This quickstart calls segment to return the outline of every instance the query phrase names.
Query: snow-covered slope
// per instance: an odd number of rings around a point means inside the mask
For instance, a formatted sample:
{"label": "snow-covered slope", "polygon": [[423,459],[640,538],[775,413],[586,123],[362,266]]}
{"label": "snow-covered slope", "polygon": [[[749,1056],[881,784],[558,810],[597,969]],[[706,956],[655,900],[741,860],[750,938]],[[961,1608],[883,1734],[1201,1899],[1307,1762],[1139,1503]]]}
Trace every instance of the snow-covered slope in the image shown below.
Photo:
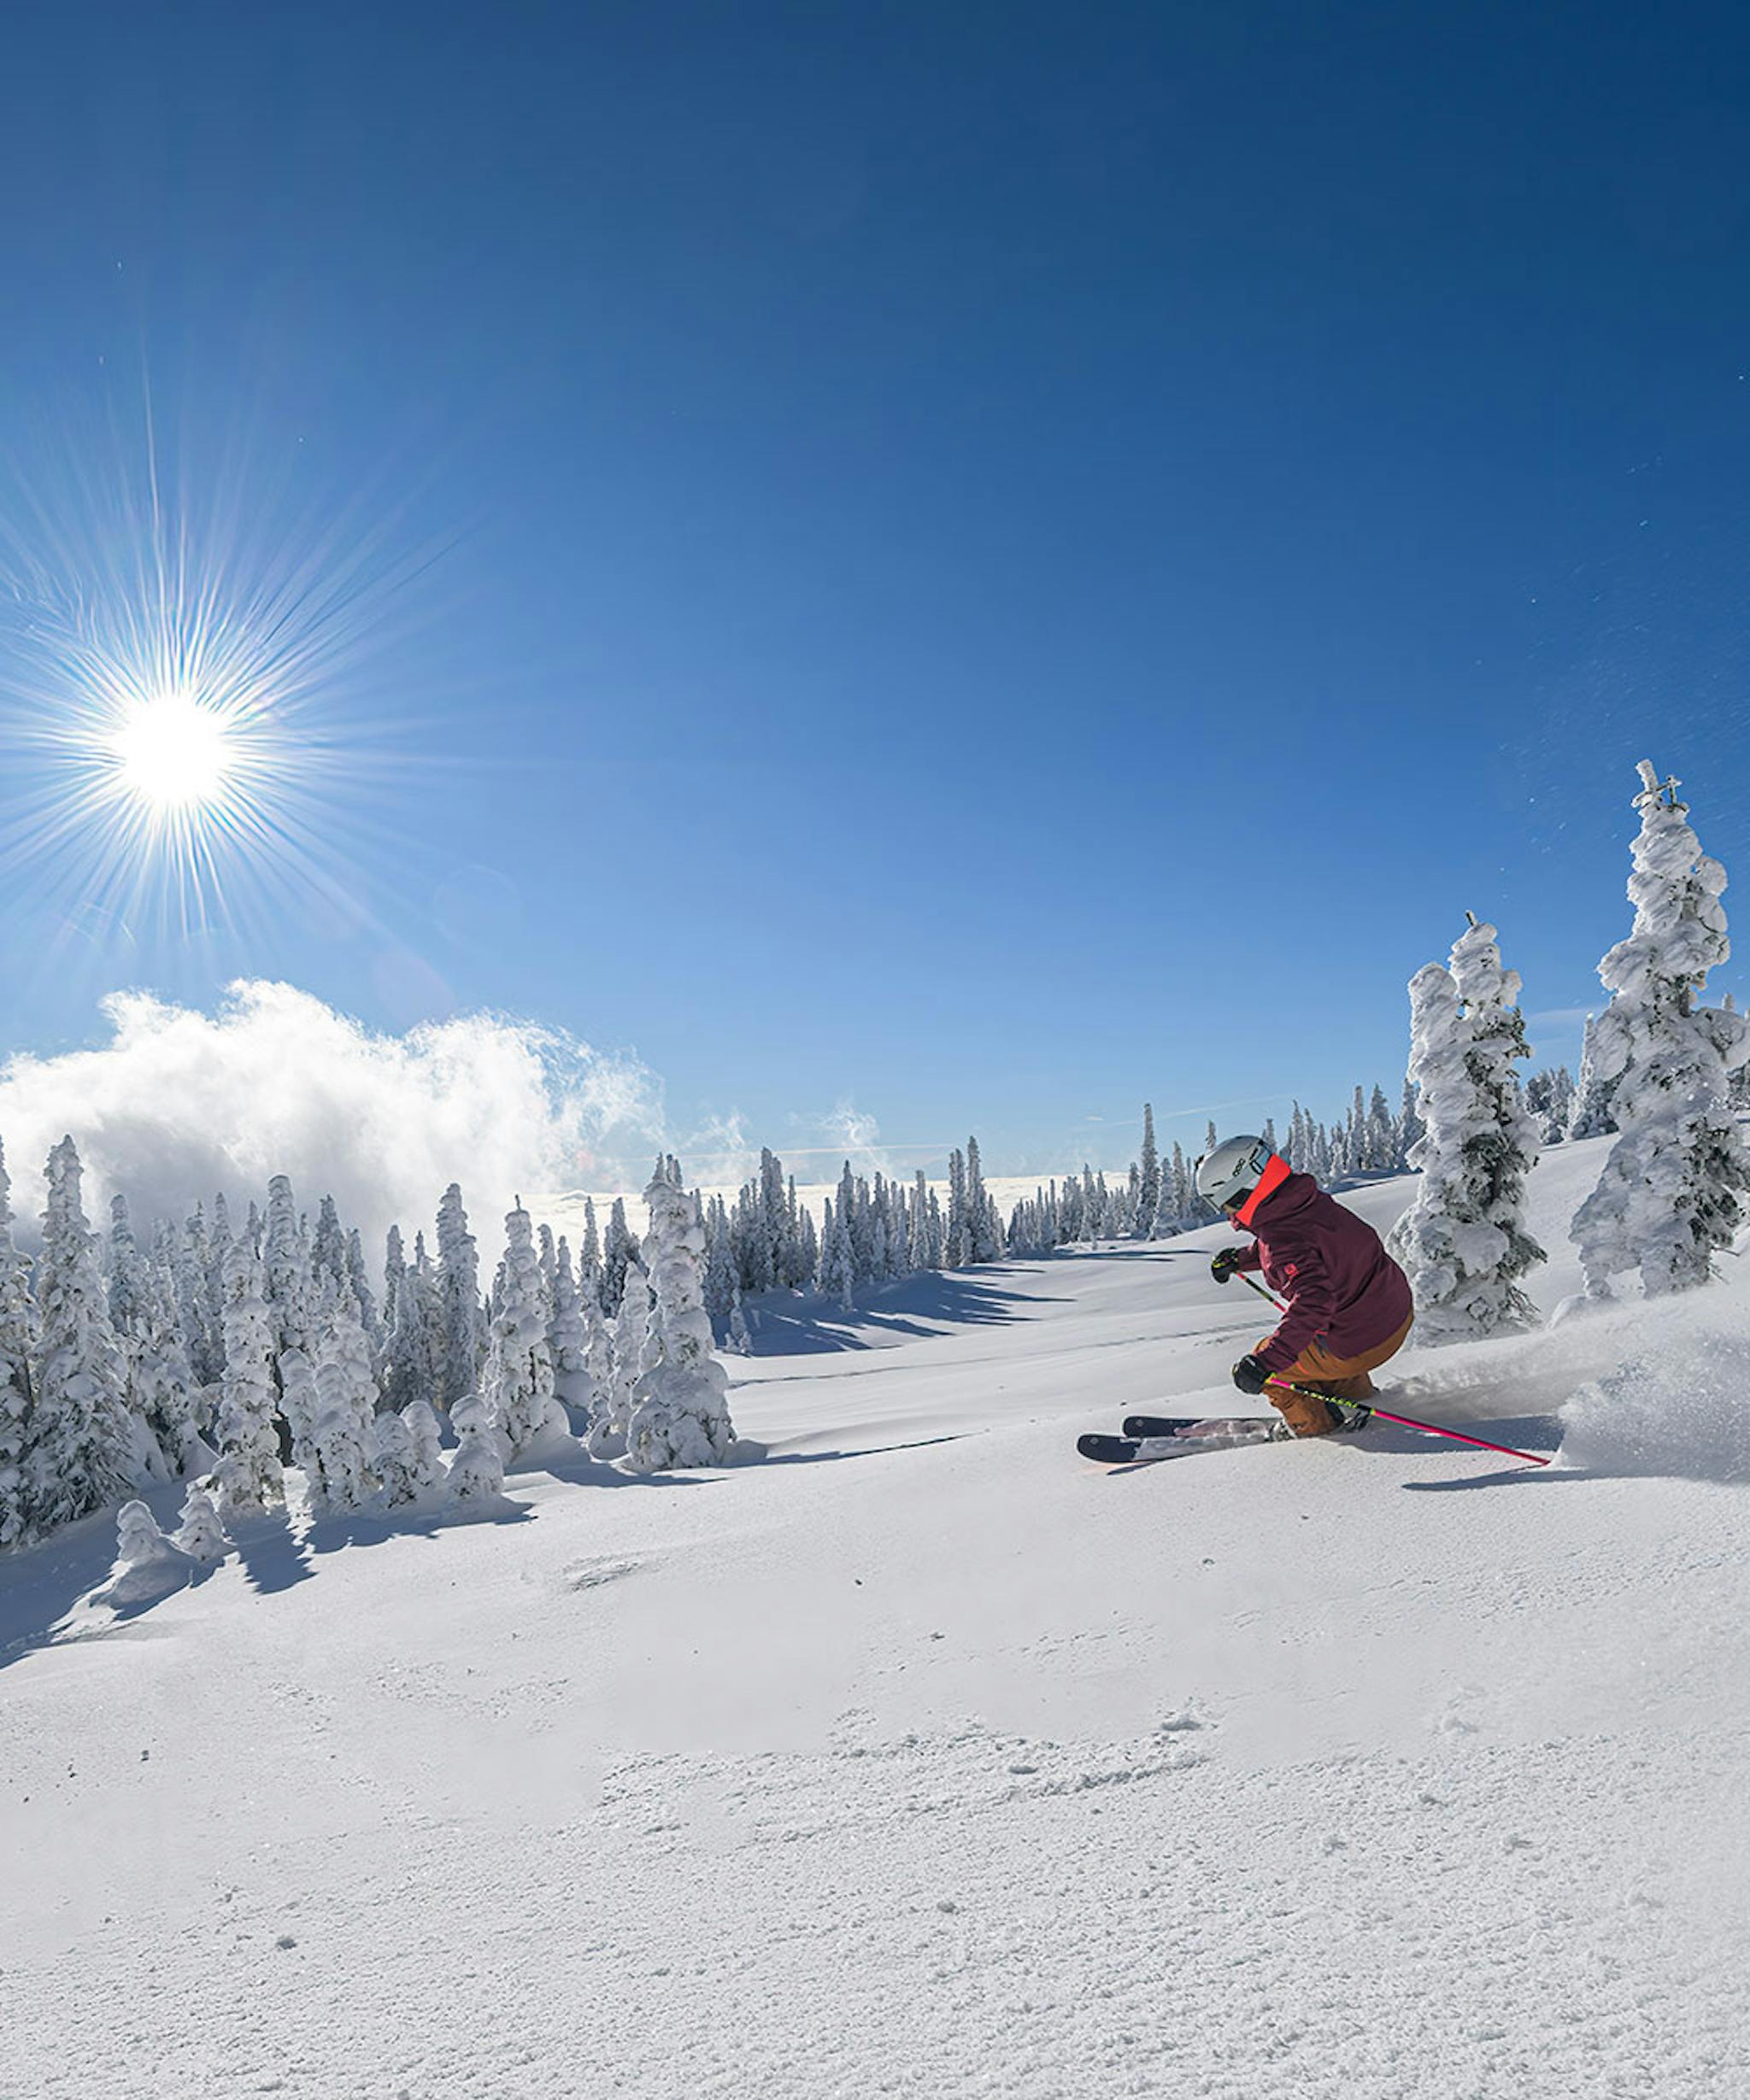
{"label": "snow-covered slope", "polygon": [[[1641,1305],[1515,1343],[1407,1356],[1393,1371],[1402,1406],[1550,1449],[1556,1410],[1584,1380],[1635,1358],[1647,1368],[1580,1405],[1562,1466],[1542,1472],[1401,1433],[1220,1452],[1110,1475],[1075,1458],[1073,1434],[1156,1400],[1238,1411],[1224,1371],[1268,1315],[1207,1275],[1219,1229],[1184,1241],[960,1276],[736,1370],[735,1420],[771,1457],[725,1473],[631,1481],[588,1464],[514,1478],[502,1521],[387,1534],[367,1521],[258,1533],[206,1582],[127,1616],[95,1602],[111,1537],[90,1525],[0,1568],[1,2097],[238,2096],[859,2095],[1728,2095],[1750,2090],[1741,1985],[1750,1949],[1750,1855],[1740,1796],[1750,1719],[1741,1415],[1750,1277],[1653,1317]],[[1600,1161],[1595,1145],[1558,1152],[1533,1182],[1548,1305],[1575,1284],[1562,1224]],[[1405,1200],[1399,1183],[1353,1199],[1379,1223]]]}

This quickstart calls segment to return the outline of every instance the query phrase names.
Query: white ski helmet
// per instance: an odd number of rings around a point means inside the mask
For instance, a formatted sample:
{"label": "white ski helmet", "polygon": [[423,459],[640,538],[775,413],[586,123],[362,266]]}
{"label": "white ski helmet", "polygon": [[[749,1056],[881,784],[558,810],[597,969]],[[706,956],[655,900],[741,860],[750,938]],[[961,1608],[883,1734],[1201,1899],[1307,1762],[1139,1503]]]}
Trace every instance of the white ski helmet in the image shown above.
{"label": "white ski helmet", "polygon": [[1198,1194],[1223,1211],[1239,1207],[1256,1190],[1273,1155],[1270,1146],[1259,1135],[1241,1135],[1224,1141],[1196,1162],[1195,1183]]}

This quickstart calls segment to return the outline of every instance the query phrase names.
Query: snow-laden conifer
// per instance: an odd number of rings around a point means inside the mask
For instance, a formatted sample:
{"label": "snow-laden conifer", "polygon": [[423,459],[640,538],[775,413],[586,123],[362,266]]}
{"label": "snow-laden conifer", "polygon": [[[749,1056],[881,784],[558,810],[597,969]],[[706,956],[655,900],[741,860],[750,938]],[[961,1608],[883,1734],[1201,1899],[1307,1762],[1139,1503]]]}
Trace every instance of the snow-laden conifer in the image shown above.
{"label": "snow-laden conifer", "polygon": [[492,1323],[483,1393],[513,1459],[530,1451],[546,1439],[567,1433],[567,1422],[555,1397],[554,1370],[548,1334],[546,1292],[529,1214],[519,1203],[506,1218],[507,1241],[502,1288]]}
{"label": "snow-laden conifer", "polygon": [[583,1293],[579,1300],[586,1331],[585,1362],[591,1384],[590,1406],[592,1421],[600,1416],[614,1380],[614,1335],[594,1294]]}
{"label": "snow-laden conifer", "polygon": [[355,1226],[347,1232],[346,1279],[373,1363],[381,1358],[385,1342],[385,1333],[367,1273],[361,1235]]}
{"label": "snow-laden conifer", "polygon": [[206,1289],[207,1257],[204,1221],[198,1205],[175,1240],[173,1252],[174,1277],[179,1325],[197,1387],[203,1391],[216,1388],[223,1369],[222,1345],[212,1316]]}
{"label": "snow-laden conifer", "polygon": [[737,1286],[734,1292],[728,1326],[728,1346],[731,1352],[745,1357],[753,1355],[753,1346],[740,1291]]}
{"label": "snow-laden conifer", "polygon": [[272,1319],[276,1355],[291,1350],[308,1355],[313,1346],[312,1317],[313,1282],[300,1237],[293,1188],[289,1177],[277,1174],[270,1179],[262,1255],[263,1293]]}
{"label": "snow-laden conifer", "polygon": [[1621,1071],[1617,1070],[1606,1076],[1600,1069],[1595,1044],[1599,1017],[1589,1013],[1585,1019],[1580,1065],[1566,1134],[1569,1140],[1575,1141],[1617,1133],[1618,1126],[1612,1106]]}
{"label": "snow-laden conifer", "polygon": [[1418,1334],[1432,1343],[1473,1339],[1534,1325],[1538,1315],[1520,1284],[1530,1268],[1547,1258],[1524,1226],[1525,1182],[1538,1155],[1538,1126],[1524,1105],[1513,1064],[1529,1053],[1518,1002],[1518,975],[1502,970],[1495,928],[1474,922],[1453,948],[1451,971],[1430,964],[1412,982],[1412,1075],[1425,1130],[1410,1160],[1421,1171],[1415,1197],[1390,1235],[1390,1250],[1406,1270],[1416,1303]]}
{"label": "snow-laden conifer", "polygon": [[39,1533],[50,1530],[128,1495],[139,1475],[125,1361],[109,1320],[107,1299],[80,1199],[81,1169],[76,1148],[68,1135],[50,1154],[43,1244],[34,1281],[40,1321],[38,1362],[33,1378],[32,1429],[23,1467],[28,1528]]}
{"label": "snow-laden conifer", "polygon": [[425,1251],[422,1234],[416,1236],[414,1258],[402,1265],[394,1291],[395,1317],[385,1346],[383,1380],[384,1401],[399,1412],[415,1401],[434,1401],[441,1392],[443,1342],[439,1288]]}
{"label": "snow-laden conifer", "polygon": [[313,1460],[312,1440],[320,1405],[315,1364],[312,1358],[301,1349],[288,1349],[280,1354],[277,1365],[281,1410],[289,1434],[292,1462],[308,1474]]}
{"label": "snow-laden conifer", "polygon": [[448,1466],[445,1491],[450,1502],[466,1505],[502,1495],[504,1483],[504,1459],[500,1436],[490,1409],[479,1394],[471,1394],[461,1399],[451,1411],[459,1441]]}
{"label": "snow-laden conifer", "polygon": [[160,1528],[149,1506],[143,1500],[132,1499],[124,1503],[117,1512],[117,1569],[141,1569],[169,1563],[179,1550]]}
{"label": "snow-laden conifer", "polygon": [[26,1458],[38,1428],[32,1402],[32,1367],[38,1351],[38,1315],[29,1287],[27,1269],[13,1242],[9,1179],[0,1152],[0,1550],[24,1542],[30,1531]]}
{"label": "snow-laden conifer", "polygon": [[375,1489],[370,1464],[375,1440],[374,1418],[362,1418],[357,1407],[345,1363],[338,1354],[326,1354],[318,1364],[315,1380],[317,1397],[315,1420],[310,1434],[307,1479],[311,1506],[318,1516],[336,1514],[360,1506]]}
{"label": "snow-laden conifer", "polygon": [[1139,1236],[1150,1237],[1160,1204],[1161,1181],[1161,1170],[1151,1104],[1143,1104],[1143,1127],[1137,1190],[1136,1230]]}
{"label": "snow-laden conifer", "polygon": [[341,1368],[347,1398],[365,1432],[382,1399],[373,1366],[373,1352],[349,1281],[334,1288],[326,1283],[319,1316],[320,1332],[318,1350],[319,1379],[322,1364],[332,1360]]}
{"label": "snow-laden conifer", "polygon": [[443,1479],[442,1435],[438,1417],[428,1402],[421,1399],[410,1404],[399,1413],[409,1439],[411,1478],[422,1493],[435,1487]]}
{"label": "snow-laden conifer", "polygon": [[696,1202],[668,1173],[658,1173],[645,1191],[650,1211],[649,1255],[655,1300],[646,1367],[634,1387],[625,1464],[637,1471],[724,1464],[729,1458],[736,1438],[726,1405],[727,1375],[713,1356],[710,1323],[702,1305],[702,1276],[704,1236]]}
{"label": "snow-laden conifer", "polygon": [[210,1564],[223,1558],[230,1548],[213,1494],[200,1482],[192,1482],[189,1487],[181,1507],[179,1526],[173,1540],[180,1551],[197,1561]]}
{"label": "snow-laden conifer", "polygon": [[635,1257],[629,1258],[622,1279],[620,1306],[612,1329],[613,1371],[604,1393],[598,1386],[596,1418],[588,1434],[587,1446],[591,1457],[609,1461],[623,1456],[632,1405],[632,1391],[643,1368],[652,1301],[648,1282],[641,1262]]}
{"label": "snow-laden conifer", "polygon": [[224,1340],[226,1364],[214,1434],[219,1453],[214,1470],[220,1513],[226,1524],[258,1511],[284,1494],[275,1417],[276,1397],[269,1365],[273,1346],[272,1320],[261,1293],[260,1265],[244,1244],[232,1243],[226,1258]]}
{"label": "snow-laden conifer", "polygon": [[637,1243],[630,1230],[622,1199],[614,1200],[604,1239],[602,1259],[602,1299],[604,1311],[611,1317],[618,1317],[628,1266],[637,1256]]}
{"label": "snow-laden conifer", "polygon": [[136,1329],[129,1345],[132,1405],[171,1477],[191,1477],[210,1468],[215,1455],[203,1436],[200,1395],[181,1335],[172,1281],[168,1271],[154,1264],[141,1265],[139,1311]]}
{"label": "snow-laden conifer", "polygon": [[379,1499],[386,1507],[405,1506],[426,1499],[444,1479],[440,1428],[436,1413],[426,1401],[416,1401],[399,1414],[387,1408],[375,1417],[373,1467],[379,1483]]}
{"label": "snow-laden conifer", "polygon": [[1634,803],[1641,818],[1628,893],[1636,912],[1631,934],[1603,957],[1598,974],[1612,997],[1590,1031],[1593,1077],[1612,1090],[1609,1106],[1619,1130],[1597,1186],[1574,1218],[1571,1237],[1578,1247],[1589,1298],[1608,1298],[1611,1277],[1637,1268],[1648,1296],[1692,1288],[1709,1279],[1714,1250],[1729,1247],[1745,1214],[1741,1198],[1750,1187],[1750,1159],[1729,1101],[1730,1077],[1750,1054],[1746,1022],[1737,1012],[1695,1004],[1710,971],[1724,964],[1731,953],[1721,898],[1728,879],[1721,864],[1703,853],[1673,778],[1661,784],[1651,763],[1641,762],[1642,789]]}
{"label": "snow-laden conifer", "polygon": [[475,1241],[469,1231],[460,1186],[452,1182],[441,1201],[438,1223],[438,1259],[443,1349],[438,1404],[449,1410],[462,1399],[477,1392],[484,1359],[484,1329],[479,1296],[478,1253]]}
{"label": "snow-laden conifer", "polygon": [[393,1409],[385,1409],[376,1416],[373,1424],[373,1469],[378,1481],[379,1499],[384,1506],[392,1508],[416,1502],[421,1491],[414,1473],[414,1445],[407,1422]]}
{"label": "snow-laden conifer", "polygon": [[590,1331],[578,1297],[568,1242],[562,1235],[557,1242],[553,1275],[553,1305],[548,1334],[555,1397],[569,1416],[573,1428],[585,1430],[594,1411],[594,1393],[589,1364]]}

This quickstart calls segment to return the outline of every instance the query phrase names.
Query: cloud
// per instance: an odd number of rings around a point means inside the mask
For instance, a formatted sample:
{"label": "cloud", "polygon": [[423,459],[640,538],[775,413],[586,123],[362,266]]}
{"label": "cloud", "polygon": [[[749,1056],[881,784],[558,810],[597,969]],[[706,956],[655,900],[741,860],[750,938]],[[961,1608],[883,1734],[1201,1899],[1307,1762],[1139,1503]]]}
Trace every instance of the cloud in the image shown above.
{"label": "cloud", "polygon": [[115,994],[103,1002],[112,1038],[101,1047],[49,1058],[19,1055],[0,1068],[0,1121],[16,1208],[28,1230],[38,1205],[36,1176],[52,1144],[70,1130],[87,1168],[87,1209],[97,1223],[115,1191],[126,1193],[138,1223],[161,1215],[178,1217],[220,1188],[233,1205],[263,1200],[270,1175],[288,1173],[302,1208],[331,1194],[373,1247],[393,1221],[409,1231],[431,1221],[443,1187],[460,1180],[484,1249],[496,1246],[498,1217],[520,1191],[627,1179],[621,1153],[642,1162],[664,1142],[661,1093],[655,1077],[633,1057],[604,1054],[560,1030],[496,1014],[478,1012],[395,1035],[375,1034],[308,994],[281,983],[238,982],[212,1015],[136,993]]}

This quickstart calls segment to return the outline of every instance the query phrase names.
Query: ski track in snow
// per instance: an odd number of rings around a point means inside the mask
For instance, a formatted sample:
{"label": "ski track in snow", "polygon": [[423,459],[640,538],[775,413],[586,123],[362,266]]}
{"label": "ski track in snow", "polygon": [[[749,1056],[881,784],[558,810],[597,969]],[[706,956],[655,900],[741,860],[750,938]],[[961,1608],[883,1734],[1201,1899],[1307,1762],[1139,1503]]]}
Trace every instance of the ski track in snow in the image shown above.
{"label": "ski track in snow", "polygon": [[[1750,1948],[1750,1838],[1741,1809],[1750,1697],[1741,1667],[1747,1491],[1706,1475],[1709,1442],[1676,1433],[1662,1470],[1657,1426],[1682,1393],[1630,1392],[1633,1463],[1616,1464],[1608,1405],[1578,1401],[1588,1460],[1543,1473],[1402,1433],[1226,1451],[1118,1476],[1082,1464],[1074,1434],[1178,1394],[1216,1403],[1236,1322],[1204,1267],[1213,1233],[1161,1252],[1015,1267],[986,1280],[1014,1297],[1005,1326],[738,1367],[736,1419],[775,1462],[603,1493],[599,1469],[516,1475],[496,1522],[263,1528],[205,1581],[126,1616],[97,1604],[114,1532],[94,1522],[0,1569],[0,2100],[226,2100],[269,2091],[326,2100],[914,2095],[1264,2097],[1728,2096],[1750,2091],[1741,1983]],[[1410,1358],[1395,1391],[1550,1447],[1565,1397],[1628,1354],[1624,1336],[1750,1322],[1750,1286],[1734,1276],[1700,1306],[1631,1310],[1548,1335]],[[1596,1147],[1540,1169],[1533,1224],[1550,1247]]]}

